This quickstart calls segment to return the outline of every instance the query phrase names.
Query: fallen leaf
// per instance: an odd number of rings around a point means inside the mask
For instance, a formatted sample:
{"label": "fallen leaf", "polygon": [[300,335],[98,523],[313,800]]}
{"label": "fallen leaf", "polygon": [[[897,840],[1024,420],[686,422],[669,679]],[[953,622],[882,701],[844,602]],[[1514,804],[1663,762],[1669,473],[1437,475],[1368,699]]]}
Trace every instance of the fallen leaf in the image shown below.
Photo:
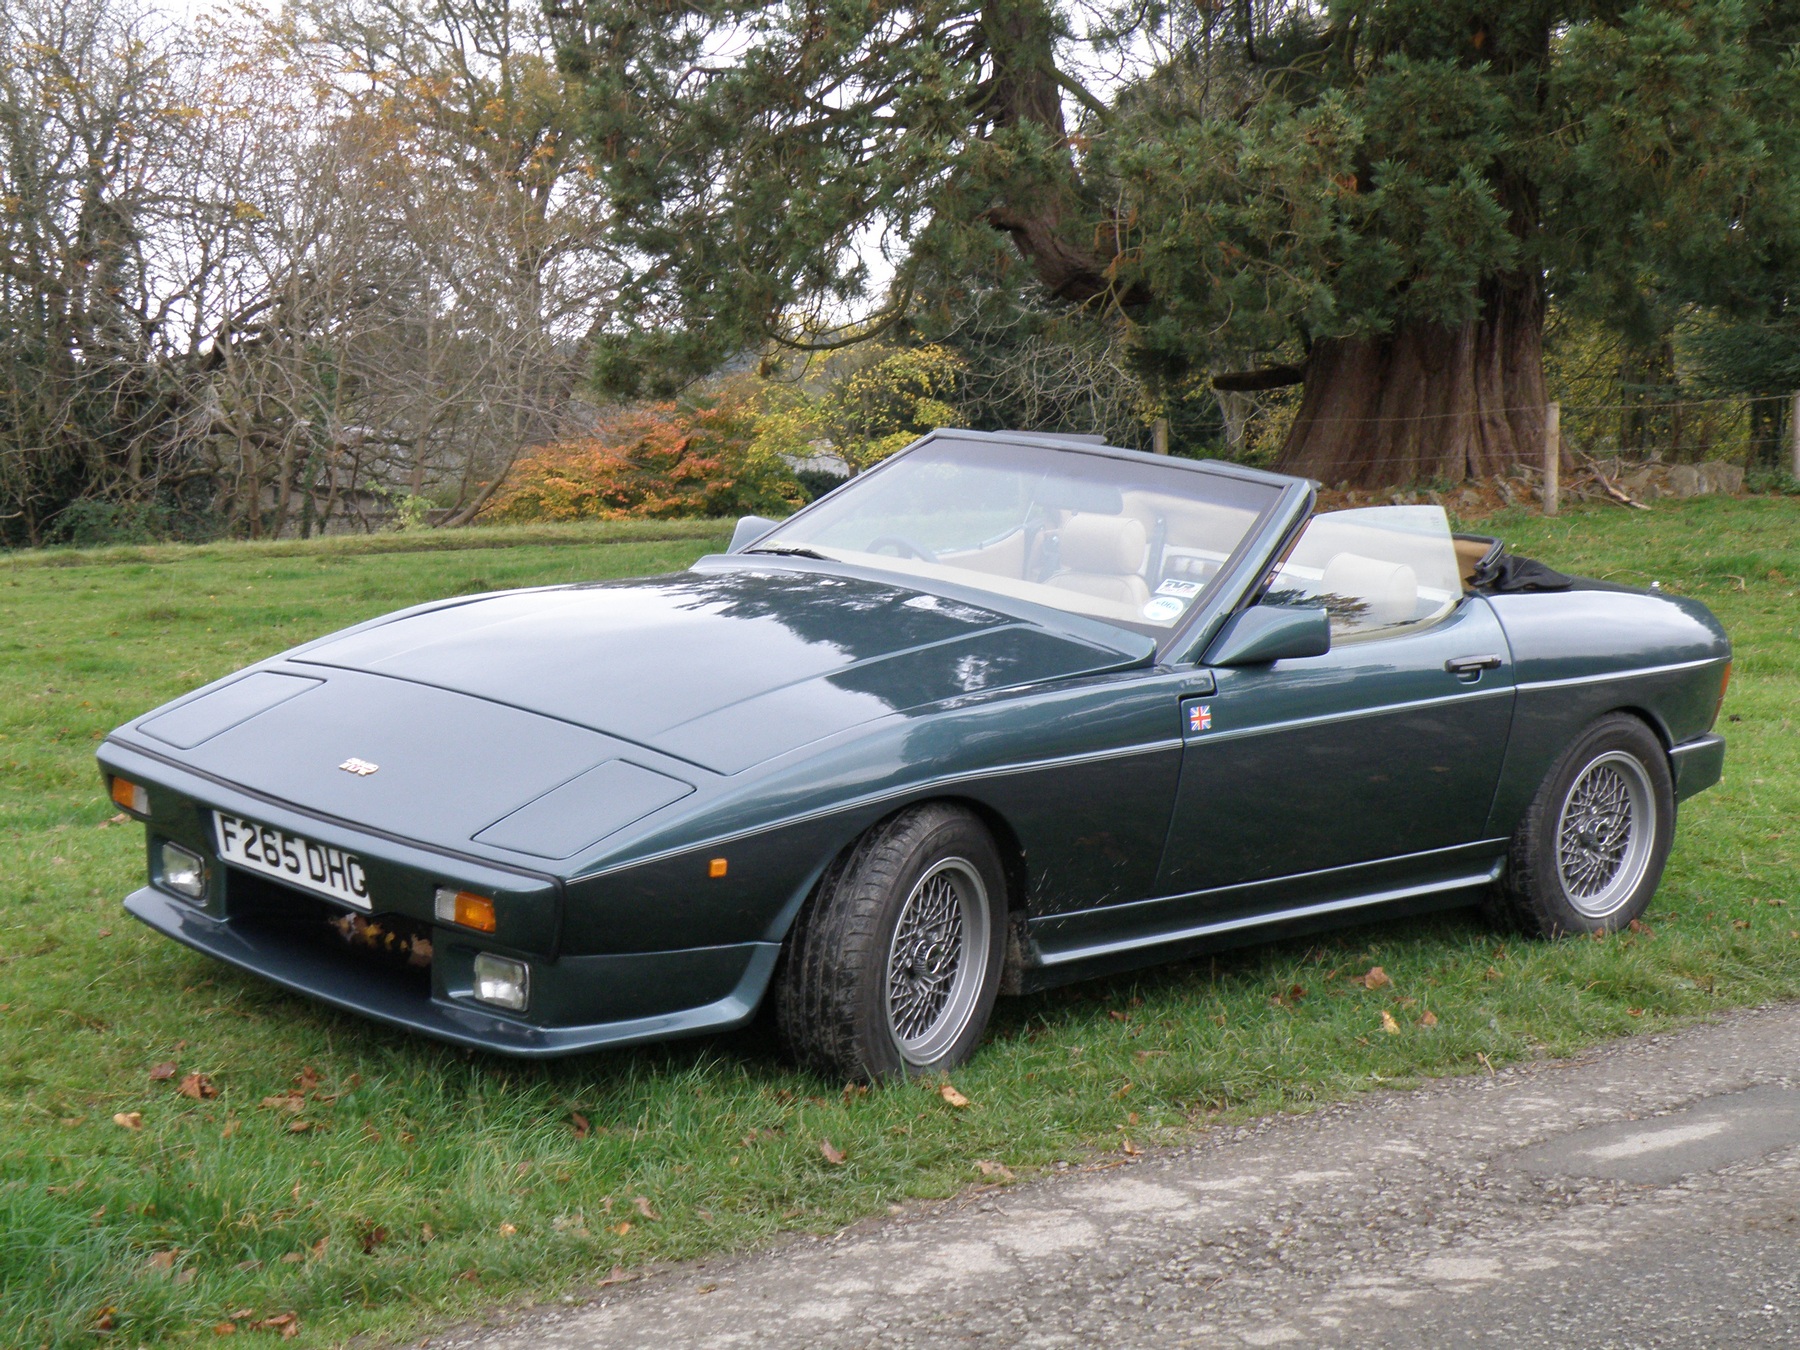
{"label": "fallen leaf", "polygon": [[501,1236],[509,1237],[517,1234],[517,1227],[509,1222],[503,1222],[499,1227],[498,1231]]}
{"label": "fallen leaf", "polygon": [[135,1131],[141,1129],[143,1122],[141,1113],[136,1111],[115,1113],[112,1119],[115,1124],[124,1128]]}
{"label": "fallen leaf", "polygon": [[975,1165],[985,1177],[992,1177],[1003,1183],[1011,1183],[1015,1178],[1013,1172],[1003,1164],[996,1161],[984,1160],[978,1160]]}
{"label": "fallen leaf", "polygon": [[628,1273],[621,1265],[615,1264],[610,1273],[597,1283],[599,1287],[630,1281],[640,1277],[635,1273]]}
{"label": "fallen leaf", "polygon": [[246,1307],[229,1313],[225,1316],[230,1319],[235,1321],[239,1321],[250,1318],[254,1315],[254,1309]]}
{"label": "fallen leaf", "polygon": [[856,1098],[867,1096],[870,1090],[866,1084],[854,1083],[846,1083],[842,1093],[843,1104],[848,1105]]}
{"label": "fallen leaf", "polygon": [[1750,925],[1749,921],[1739,920],[1733,920],[1733,927],[1737,929],[1748,929]]}
{"label": "fallen leaf", "polygon": [[291,1264],[302,1264],[306,1259],[306,1254],[302,1251],[296,1251],[283,1254],[279,1259],[282,1263]]}
{"label": "fallen leaf", "polygon": [[221,1131],[221,1139],[229,1139],[237,1132],[240,1123],[237,1118],[233,1117],[226,1122]]}
{"label": "fallen leaf", "polygon": [[480,1275],[474,1268],[463,1270],[457,1277],[458,1281],[469,1282],[480,1282]]}
{"label": "fallen leaf", "polygon": [[165,1273],[173,1269],[179,1250],[170,1248],[157,1251],[150,1255],[145,1262],[143,1269],[147,1272],[154,1272]]}
{"label": "fallen leaf", "polygon": [[1639,920],[1634,918],[1630,922],[1628,926],[1630,931],[1645,937],[1654,937],[1653,930]]}
{"label": "fallen leaf", "polygon": [[[374,1254],[377,1249],[388,1240],[389,1234],[385,1226],[377,1225],[360,1226],[359,1237],[362,1252],[365,1256]],[[314,1256],[322,1255],[323,1240],[314,1250]]]}
{"label": "fallen leaf", "polygon": [[1642,1008],[1628,1008],[1628,1015],[1632,1017],[1640,1017],[1644,1015],[1645,1010]]}
{"label": "fallen leaf", "polygon": [[646,1220],[656,1221],[661,1217],[656,1213],[647,1197],[641,1196],[633,1197],[633,1202],[638,1211]]}
{"label": "fallen leaf", "polygon": [[1127,1014],[1116,1010],[1109,1010],[1108,1016],[1113,1020],[1123,1022],[1127,1021]]}
{"label": "fallen leaf", "polygon": [[218,1097],[218,1091],[208,1076],[197,1072],[186,1075],[179,1084],[177,1090],[179,1094],[195,1100],[209,1100]]}
{"label": "fallen leaf", "polygon": [[938,1095],[951,1106],[957,1108],[963,1108],[970,1105],[970,1100],[956,1089],[953,1085],[946,1083],[939,1088]]}
{"label": "fallen leaf", "polygon": [[436,1236],[432,1227],[429,1223],[421,1224],[420,1235],[420,1241],[424,1244],[429,1244],[435,1240]]}
{"label": "fallen leaf", "polygon": [[1435,1027],[1438,1023],[1438,1019],[1434,1012],[1427,1010],[1423,1015],[1421,1019],[1421,1025],[1427,1027]]}
{"label": "fallen leaf", "polygon": [[1372,967],[1364,975],[1349,977],[1351,983],[1358,984],[1368,990],[1374,990],[1392,985],[1393,981],[1383,968],[1377,965]]}
{"label": "fallen leaf", "polygon": [[223,1321],[214,1325],[213,1332],[215,1336],[235,1335],[238,1329],[235,1322]]}
{"label": "fallen leaf", "polygon": [[591,1130],[590,1120],[583,1114],[579,1112],[573,1112],[570,1119],[574,1135],[577,1139],[587,1138]]}
{"label": "fallen leaf", "polygon": [[304,1108],[305,1102],[303,1094],[294,1091],[282,1094],[268,1096],[262,1099],[260,1105],[265,1108],[285,1111],[291,1114],[297,1114]]}
{"label": "fallen leaf", "polygon": [[309,1132],[316,1128],[315,1122],[303,1120],[294,1120],[288,1127],[288,1132],[297,1134]]}
{"label": "fallen leaf", "polygon": [[179,1072],[179,1066],[174,1060],[156,1064],[151,1070],[149,1075],[152,1081],[165,1081],[174,1077]]}
{"label": "fallen leaf", "polygon": [[625,1221],[612,1226],[610,1231],[621,1237],[628,1235],[632,1227],[631,1222]]}
{"label": "fallen leaf", "polygon": [[256,1329],[267,1330],[279,1330],[284,1339],[291,1339],[299,1334],[300,1324],[296,1314],[290,1312],[271,1317],[254,1324]]}
{"label": "fallen leaf", "polygon": [[829,1164],[835,1166],[844,1164],[847,1157],[827,1139],[821,1139],[820,1144],[820,1152]]}
{"label": "fallen leaf", "polygon": [[[322,1258],[326,1253],[329,1242],[329,1235],[321,1238],[309,1248],[309,1258],[315,1260]],[[385,1241],[385,1230],[376,1230],[382,1233]]]}
{"label": "fallen leaf", "polygon": [[1400,1031],[1400,1027],[1390,1012],[1384,1009],[1380,1013],[1384,1033],[1396,1034]]}
{"label": "fallen leaf", "polygon": [[1135,1146],[1129,1138],[1125,1138],[1122,1144],[1121,1151],[1129,1156],[1141,1156],[1142,1150]]}
{"label": "fallen leaf", "polygon": [[114,1316],[117,1310],[116,1306],[109,1305],[97,1310],[92,1328],[101,1331],[110,1331],[115,1327]]}

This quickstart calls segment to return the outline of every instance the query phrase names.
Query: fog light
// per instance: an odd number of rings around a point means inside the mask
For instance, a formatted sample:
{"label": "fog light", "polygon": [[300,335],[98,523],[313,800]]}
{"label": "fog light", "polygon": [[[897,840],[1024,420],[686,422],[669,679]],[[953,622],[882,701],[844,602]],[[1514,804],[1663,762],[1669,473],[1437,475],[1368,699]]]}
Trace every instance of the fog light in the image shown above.
{"label": "fog light", "polygon": [[496,928],[494,904],[491,898],[464,891],[438,888],[435,897],[435,913],[438,921],[455,924],[492,934]]}
{"label": "fog light", "polygon": [[149,810],[146,791],[142,786],[120,777],[114,777],[111,782],[111,797],[116,804],[128,811],[141,815],[149,815]]}
{"label": "fog light", "polygon": [[525,963],[481,952],[474,959],[475,999],[515,1011],[524,1011],[528,1002],[528,969]]}
{"label": "fog light", "polygon": [[165,842],[160,847],[160,879],[163,887],[185,897],[196,900],[204,899],[207,891],[205,866],[202,858],[190,850],[173,843]]}

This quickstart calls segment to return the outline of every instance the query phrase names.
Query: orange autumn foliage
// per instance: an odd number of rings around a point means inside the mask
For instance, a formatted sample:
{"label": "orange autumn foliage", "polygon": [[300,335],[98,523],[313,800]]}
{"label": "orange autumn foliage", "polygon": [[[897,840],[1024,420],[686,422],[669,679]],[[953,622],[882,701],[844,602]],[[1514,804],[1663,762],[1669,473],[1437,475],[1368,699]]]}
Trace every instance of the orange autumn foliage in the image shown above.
{"label": "orange autumn foliage", "polygon": [[483,514],[484,519],[511,521],[724,517],[750,513],[785,514],[803,502],[805,495],[778,457],[754,455],[749,448],[754,434],[753,416],[741,401],[723,400],[708,406],[686,407],[671,403],[646,405],[614,413],[590,434],[546,446],[519,460]]}

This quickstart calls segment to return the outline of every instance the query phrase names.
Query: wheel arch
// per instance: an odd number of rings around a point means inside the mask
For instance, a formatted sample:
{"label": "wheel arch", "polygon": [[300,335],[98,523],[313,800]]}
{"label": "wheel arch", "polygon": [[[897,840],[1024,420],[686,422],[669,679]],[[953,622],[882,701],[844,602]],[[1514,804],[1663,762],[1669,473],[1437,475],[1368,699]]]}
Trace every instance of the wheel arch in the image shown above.
{"label": "wheel arch", "polygon": [[980,822],[992,838],[1002,863],[1006,914],[1006,958],[1002,976],[1002,992],[1017,992],[1028,949],[1025,921],[1029,882],[1024,845],[1019,835],[1004,813],[977,797],[952,791],[920,796],[898,805],[856,831],[817,865],[798,894],[785,907],[773,939],[784,943],[790,940],[803,912],[829,876],[845,864],[863,839],[896,817],[920,807],[939,804],[963,810]]}
{"label": "wheel arch", "polygon": [[1674,738],[1665,718],[1647,705],[1634,703],[1615,706],[1596,716],[1588,725],[1606,716],[1615,715],[1631,716],[1645,723],[1657,738],[1666,753],[1673,747]]}

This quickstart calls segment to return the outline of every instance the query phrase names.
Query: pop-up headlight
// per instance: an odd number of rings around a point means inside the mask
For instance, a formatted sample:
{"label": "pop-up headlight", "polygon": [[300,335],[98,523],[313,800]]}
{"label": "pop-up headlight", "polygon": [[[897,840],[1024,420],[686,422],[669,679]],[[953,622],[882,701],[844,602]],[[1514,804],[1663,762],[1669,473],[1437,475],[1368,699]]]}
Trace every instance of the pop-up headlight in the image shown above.
{"label": "pop-up headlight", "polygon": [[188,849],[170,842],[164,842],[160,849],[160,882],[163,887],[189,899],[202,900],[206,897],[207,881],[204,861],[199,855]]}
{"label": "pop-up headlight", "polygon": [[477,1000],[514,1011],[524,1011],[528,1003],[528,967],[522,962],[481,952],[473,960],[474,996]]}

